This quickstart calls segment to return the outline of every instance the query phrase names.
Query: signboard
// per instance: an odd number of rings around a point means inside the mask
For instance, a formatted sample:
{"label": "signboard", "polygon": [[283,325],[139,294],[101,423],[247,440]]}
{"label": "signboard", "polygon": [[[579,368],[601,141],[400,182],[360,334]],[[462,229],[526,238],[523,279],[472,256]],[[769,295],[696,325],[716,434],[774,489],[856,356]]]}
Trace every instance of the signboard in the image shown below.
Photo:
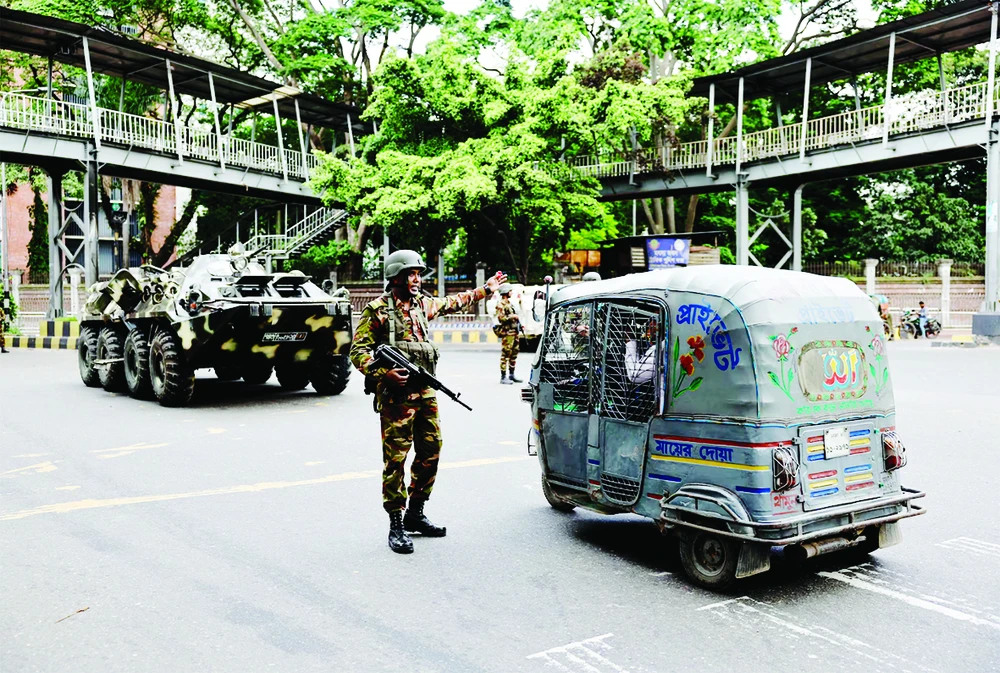
{"label": "signboard", "polygon": [[687,265],[689,261],[690,245],[690,239],[651,238],[647,242],[648,269],[653,270],[670,268],[680,265]]}

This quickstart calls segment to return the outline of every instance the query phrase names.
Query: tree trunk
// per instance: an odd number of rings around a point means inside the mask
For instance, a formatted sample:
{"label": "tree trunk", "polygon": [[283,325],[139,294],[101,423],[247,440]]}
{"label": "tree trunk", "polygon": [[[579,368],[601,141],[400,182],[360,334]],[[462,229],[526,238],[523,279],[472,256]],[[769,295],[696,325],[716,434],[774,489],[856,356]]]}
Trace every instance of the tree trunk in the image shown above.
{"label": "tree trunk", "polygon": [[667,196],[666,202],[667,232],[673,234],[677,233],[676,228],[675,201],[674,196]]}
{"label": "tree trunk", "polygon": [[694,225],[695,223],[697,206],[700,198],[700,194],[692,194],[689,199],[685,222],[685,232],[689,233],[693,232]]}
{"label": "tree trunk", "polygon": [[664,224],[664,219],[663,204],[661,198],[652,199],[655,218],[654,229],[653,233],[660,234],[665,233]]}
{"label": "tree trunk", "polygon": [[[155,266],[163,266],[169,259],[173,253],[178,241],[190,225],[200,205],[200,199],[193,194],[191,198],[185,206],[181,218],[175,221],[163,244],[157,252],[152,255],[151,264]],[[147,203],[146,207],[148,211],[152,209],[153,203]]]}

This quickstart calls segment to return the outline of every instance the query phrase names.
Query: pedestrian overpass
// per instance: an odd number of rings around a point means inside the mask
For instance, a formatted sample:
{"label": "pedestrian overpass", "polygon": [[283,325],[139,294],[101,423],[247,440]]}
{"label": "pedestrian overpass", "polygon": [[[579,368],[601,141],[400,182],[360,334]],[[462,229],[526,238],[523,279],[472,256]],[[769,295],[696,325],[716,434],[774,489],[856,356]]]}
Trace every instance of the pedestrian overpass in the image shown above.
{"label": "pedestrian overpass", "polygon": [[[371,132],[371,124],[360,121],[358,110],[203,59],[133,40],[99,29],[59,19],[0,7],[0,48],[47,58],[47,88],[28,92],[0,92],[0,161],[42,167],[48,175],[51,317],[62,313],[62,279],[67,267],[83,265],[88,285],[98,280],[99,209],[98,175],[104,175],[259,198],[285,204],[322,205],[307,182],[318,161],[308,142],[313,129],[330,129],[335,137],[342,132],[353,154],[355,134]],[[329,229],[345,222],[344,212],[320,208],[263,242],[274,245],[279,256],[322,237]],[[127,81],[149,85],[164,92],[160,118],[123,112]],[[53,62],[82,68],[86,75],[87,98],[73,101],[53,90]],[[85,172],[83,214],[63,218],[62,176],[69,171]],[[256,140],[258,116],[270,116],[279,130],[282,119],[295,120],[297,134],[277,133],[274,145]],[[233,135],[232,119],[239,112],[252,119],[250,138]],[[121,90],[112,93],[94,86],[96,74],[110,75]],[[210,125],[192,121],[205,109],[211,113]],[[111,109],[105,103],[117,93],[118,109]],[[127,231],[121,236],[125,246],[121,259],[127,259]],[[66,233],[81,232],[79,240]]]}
{"label": "pedestrian overpass", "polygon": [[[751,233],[747,191],[753,187],[780,187],[794,190],[791,238],[775,228],[790,249],[777,266],[791,259],[793,269],[801,271],[801,196],[803,188],[814,182],[987,156],[988,181],[986,236],[987,310],[1000,310],[1000,249],[996,230],[1000,200],[1000,87],[995,86],[997,1],[964,0],[791,55],[764,61],[733,72],[695,79],[691,94],[709,98],[708,139],[644,149],[633,140],[629,151],[571,158],[553,170],[586,175],[600,180],[603,200],[626,200],[734,190],[736,197],[736,256],[738,264],[758,263],[749,247],[771,222],[766,221]],[[989,43],[989,73],[987,82],[947,83],[941,54]],[[892,93],[894,65],[936,57],[941,88],[899,96]],[[811,117],[808,111],[815,85],[842,82],[854,89],[855,109],[831,116]],[[778,126],[744,134],[742,112],[747,101],[768,96],[778,103]],[[878,70],[887,74],[883,104],[862,107],[855,77]],[[734,102],[737,116],[734,136],[716,137],[715,101]],[[799,123],[782,124],[780,102],[800,90]]]}

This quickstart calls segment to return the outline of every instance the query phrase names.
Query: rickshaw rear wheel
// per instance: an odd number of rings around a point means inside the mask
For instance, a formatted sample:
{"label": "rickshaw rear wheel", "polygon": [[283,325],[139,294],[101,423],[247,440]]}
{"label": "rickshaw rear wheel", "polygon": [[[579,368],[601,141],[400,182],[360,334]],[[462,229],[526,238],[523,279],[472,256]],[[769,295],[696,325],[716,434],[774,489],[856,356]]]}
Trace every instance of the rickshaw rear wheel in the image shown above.
{"label": "rickshaw rear wheel", "polygon": [[740,548],[740,544],[722,535],[699,531],[685,531],[680,534],[680,555],[683,568],[691,580],[706,588],[720,590],[728,588],[735,580]]}
{"label": "rickshaw rear wheel", "polygon": [[548,482],[543,475],[541,479],[542,489],[543,495],[550,506],[555,510],[566,513],[571,512],[575,509],[575,505],[560,498],[553,492]]}

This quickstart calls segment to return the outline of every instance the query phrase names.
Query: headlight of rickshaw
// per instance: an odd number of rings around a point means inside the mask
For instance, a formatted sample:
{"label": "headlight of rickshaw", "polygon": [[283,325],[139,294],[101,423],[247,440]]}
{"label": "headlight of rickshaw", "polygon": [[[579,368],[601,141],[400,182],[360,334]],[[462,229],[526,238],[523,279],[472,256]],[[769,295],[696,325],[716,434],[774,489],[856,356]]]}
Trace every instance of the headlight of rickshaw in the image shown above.
{"label": "headlight of rickshaw", "polygon": [[894,431],[884,431],[882,434],[882,441],[884,465],[885,471],[889,472],[903,467],[907,461],[905,448],[898,434]]}
{"label": "headlight of rickshaw", "polygon": [[797,472],[798,474],[799,463],[792,447],[779,446],[774,449],[773,456],[773,492],[781,492],[789,490],[797,486],[798,482]]}

